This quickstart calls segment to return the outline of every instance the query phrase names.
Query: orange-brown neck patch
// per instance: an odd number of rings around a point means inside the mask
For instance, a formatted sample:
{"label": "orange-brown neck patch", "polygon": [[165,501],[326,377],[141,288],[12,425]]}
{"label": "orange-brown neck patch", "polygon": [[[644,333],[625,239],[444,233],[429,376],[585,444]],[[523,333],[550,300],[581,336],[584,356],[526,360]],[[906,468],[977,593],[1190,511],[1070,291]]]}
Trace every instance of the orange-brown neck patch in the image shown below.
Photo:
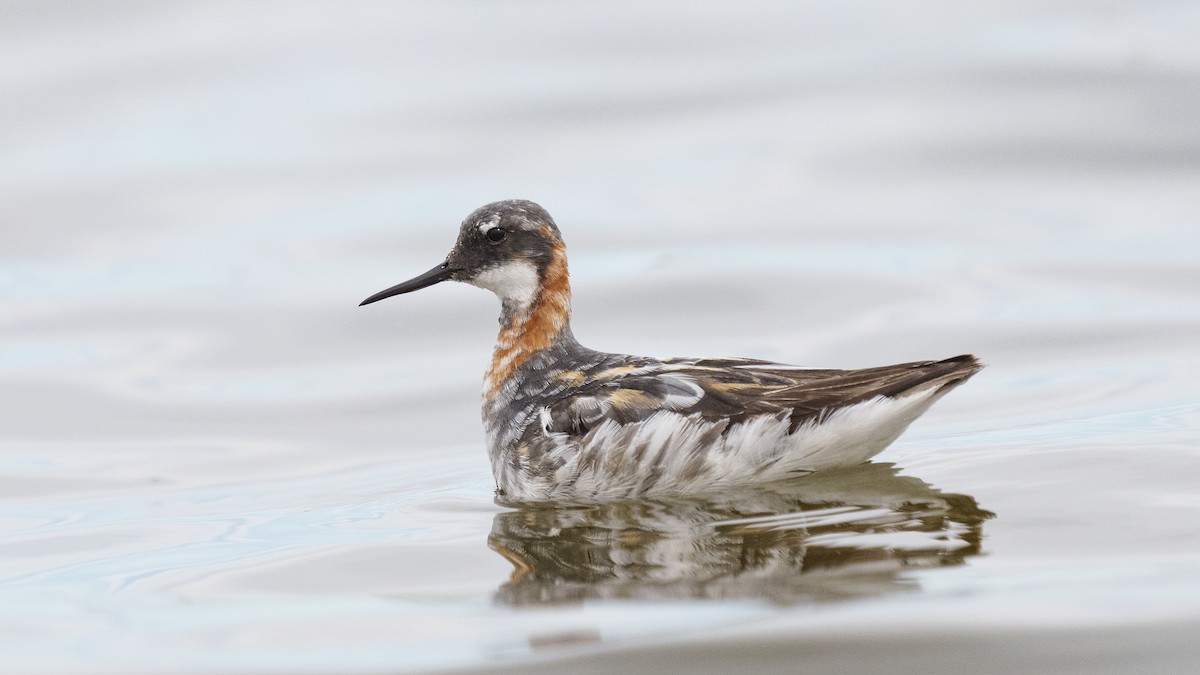
{"label": "orange-brown neck patch", "polygon": [[561,243],[557,243],[541,280],[537,294],[528,308],[514,313],[509,322],[500,329],[490,366],[485,376],[484,399],[491,399],[502,383],[511,376],[522,363],[535,353],[552,345],[568,323],[570,308],[570,290],[565,248]]}

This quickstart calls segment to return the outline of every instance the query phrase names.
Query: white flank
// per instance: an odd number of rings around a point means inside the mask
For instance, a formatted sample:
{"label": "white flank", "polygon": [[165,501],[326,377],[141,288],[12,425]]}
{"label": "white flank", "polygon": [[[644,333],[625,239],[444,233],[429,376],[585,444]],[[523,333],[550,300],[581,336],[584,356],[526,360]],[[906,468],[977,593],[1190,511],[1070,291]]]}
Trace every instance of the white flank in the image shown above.
{"label": "white flank", "polygon": [[[690,492],[777,480],[814,471],[861,464],[884,449],[948,390],[930,387],[896,398],[878,397],[837,411],[818,423],[807,423],[789,434],[787,418],[763,415],[736,425],[714,438],[704,436],[714,423],[698,416],[663,410],[636,424],[622,425],[610,420],[595,428],[577,444],[561,446],[566,462],[546,483],[504,487],[512,494],[542,499],[562,496],[621,497],[644,493]],[[598,452],[606,459],[602,462],[580,463],[580,458]],[[565,482],[569,494],[558,494]]]}
{"label": "white flank", "polygon": [[522,309],[529,307],[535,299],[539,284],[537,271],[533,264],[527,261],[515,260],[485,269],[467,283],[492,291],[505,303],[511,303]]}

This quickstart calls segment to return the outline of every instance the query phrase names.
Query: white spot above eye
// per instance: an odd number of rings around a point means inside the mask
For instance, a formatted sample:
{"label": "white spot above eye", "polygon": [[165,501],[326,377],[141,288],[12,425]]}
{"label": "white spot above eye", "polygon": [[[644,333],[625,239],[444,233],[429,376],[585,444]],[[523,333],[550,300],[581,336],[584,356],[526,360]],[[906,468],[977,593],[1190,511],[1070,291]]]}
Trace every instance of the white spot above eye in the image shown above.
{"label": "white spot above eye", "polygon": [[481,233],[485,235],[491,229],[497,226],[499,221],[499,217],[492,217],[480,222],[478,228]]}
{"label": "white spot above eye", "polygon": [[538,274],[534,265],[527,261],[514,260],[506,262],[494,267],[487,268],[468,281],[472,285],[492,291],[504,302],[511,302],[523,308],[531,305],[536,296],[539,282]]}

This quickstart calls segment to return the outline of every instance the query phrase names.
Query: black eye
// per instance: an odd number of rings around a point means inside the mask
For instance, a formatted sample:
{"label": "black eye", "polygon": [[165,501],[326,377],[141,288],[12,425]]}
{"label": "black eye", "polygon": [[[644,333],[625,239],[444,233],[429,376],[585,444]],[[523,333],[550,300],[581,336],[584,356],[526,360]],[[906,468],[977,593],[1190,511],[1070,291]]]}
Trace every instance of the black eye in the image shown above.
{"label": "black eye", "polygon": [[507,234],[505,230],[499,227],[495,227],[488,230],[485,235],[488,240],[493,243],[497,243],[503,240]]}

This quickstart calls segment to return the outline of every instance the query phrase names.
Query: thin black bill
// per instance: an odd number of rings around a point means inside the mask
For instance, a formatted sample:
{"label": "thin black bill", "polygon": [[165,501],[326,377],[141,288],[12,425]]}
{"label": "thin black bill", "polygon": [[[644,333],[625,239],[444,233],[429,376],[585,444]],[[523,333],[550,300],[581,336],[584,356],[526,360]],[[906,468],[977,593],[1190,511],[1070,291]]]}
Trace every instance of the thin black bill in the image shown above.
{"label": "thin black bill", "polygon": [[395,295],[402,294],[422,289],[448,279],[455,271],[447,261],[440,264],[434,268],[414,278],[396,285],[372,295],[361,302],[359,306],[364,306]]}

